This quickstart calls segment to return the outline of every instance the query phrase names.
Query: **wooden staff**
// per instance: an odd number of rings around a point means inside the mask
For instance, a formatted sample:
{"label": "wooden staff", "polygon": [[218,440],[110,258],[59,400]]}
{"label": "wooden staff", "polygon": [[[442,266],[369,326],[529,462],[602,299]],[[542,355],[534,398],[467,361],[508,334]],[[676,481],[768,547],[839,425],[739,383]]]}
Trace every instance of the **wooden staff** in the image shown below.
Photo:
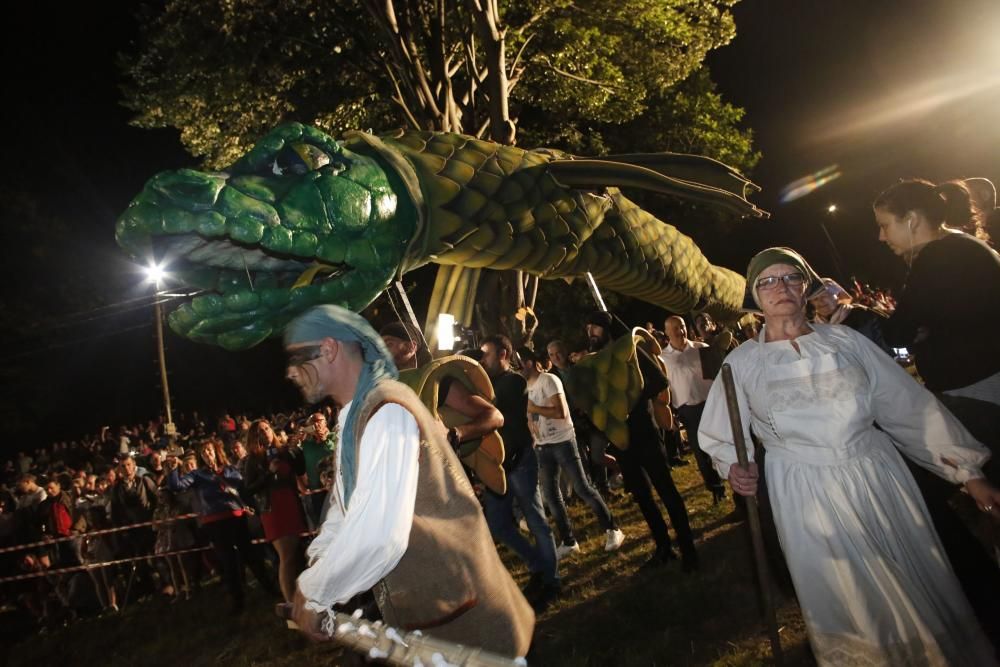
{"label": "wooden staff", "polygon": [[[746,506],[763,609],[764,619],[767,625],[774,664],[783,665],[783,658],[772,596],[772,585],[766,559],[762,528],[760,522],[757,500],[755,496],[744,496]],[[748,461],[745,438],[732,370],[729,364],[723,363],[721,371],[738,463],[744,470],[748,469]]]}

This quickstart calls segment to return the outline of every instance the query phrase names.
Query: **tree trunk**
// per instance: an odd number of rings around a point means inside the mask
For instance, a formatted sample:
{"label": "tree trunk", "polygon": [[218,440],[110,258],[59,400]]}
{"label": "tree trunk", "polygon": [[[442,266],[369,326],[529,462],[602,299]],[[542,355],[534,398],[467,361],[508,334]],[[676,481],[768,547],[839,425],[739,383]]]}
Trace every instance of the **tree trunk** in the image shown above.
{"label": "tree trunk", "polygon": [[[492,140],[505,145],[514,145],[517,125],[510,117],[508,100],[510,84],[507,72],[505,30],[502,24],[497,0],[464,0],[464,6],[471,18],[473,29],[459,50],[448,44],[447,20],[459,12],[445,0],[436,0],[431,4],[395,3],[391,0],[370,0],[365,4],[381,27],[386,50],[386,68],[396,87],[396,100],[411,123],[427,129],[451,132],[463,132],[463,120],[479,123],[476,114],[476,97],[485,94],[487,116],[481,126]],[[538,323],[531,317],[516,318],[517,313],[527,314],[524,276],[518,271],[483,271],[481,276],[460,275],[474,270],[452,267],[438,273],[425,324],[428,336],[432,338],[434,324],[440,312],[449,312],[462,320],[472,314],[461,309],[460,298],[454,303],[437,293],[455,284],[478,283],[478,292],[466,302],[473,304],[479,331],[484,334],[505,333],[517,344],[528,343]],[[453,77],[462,68],[454,68],[450,54],[463,52],[465,60],[465,94],[457,90]],[[428,13],[426,24],[431,28],[426,35],[416,35],[413,27],[425,24],[418,15],[422,10]],[[483,54],[484,63],[476,62],[476,41]],[[416,43],[422,38],[423,54]],[[529,292],[537,293],[537,281]]]}

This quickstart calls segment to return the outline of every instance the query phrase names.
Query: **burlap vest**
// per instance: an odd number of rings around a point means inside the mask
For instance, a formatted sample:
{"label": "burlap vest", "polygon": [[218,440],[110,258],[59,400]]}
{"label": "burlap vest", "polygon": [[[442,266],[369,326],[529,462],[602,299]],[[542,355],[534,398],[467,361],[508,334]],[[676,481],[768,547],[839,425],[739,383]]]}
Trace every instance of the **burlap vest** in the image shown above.
{"label": "burlap vest", "polygon": [[[501,655],[524,656],[530,646],[535,618],[533,611],[500,560],[478,502],[456,455],[446,441],[444,430],[409,388],[397,381],[384,381],[360,405],[356,442],[361,443],[361,435],[371,415],[385,403],[397,403],[413,414],[421,433],[417,493],[408,547],[397,567],[375,587],[376,599],[386,623],[408,631],[418,629],[430,635],[468,646],[478,646]],[[366,454],[358,450],[358,459]]]}

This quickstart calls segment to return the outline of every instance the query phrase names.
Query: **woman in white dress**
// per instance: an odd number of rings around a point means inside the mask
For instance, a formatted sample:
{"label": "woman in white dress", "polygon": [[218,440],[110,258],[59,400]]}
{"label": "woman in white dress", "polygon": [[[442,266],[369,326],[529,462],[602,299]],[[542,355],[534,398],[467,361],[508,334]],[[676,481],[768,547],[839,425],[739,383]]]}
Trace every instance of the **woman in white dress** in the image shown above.
{"label": "woman in white dress", "polygon": [[[807,323],[805,301],[822,283],[799,253],[785,248],[770,248],[751,259],[747,278],[748,292],[765,315],[765,326],[757,339],[745,342],[725,359],[732,368],[747,442],[750,427],[765,446],[767,483],[779,536],[807,626],[814,653],[820,665],[996,665],[992,647],[983,635],[945,557],[918,490],[897,449],[918,463],[955,484],[963,484],[982,510],[1000,518],[1000,492],[982,478],[981,467],[990,454],[938,402],[870,341],[848,327]],[[737,462],[722,382],[715,382],[710,392],[699,431],[699,442],[737,494],[749,496],[757,492],[758,470],[753,462],[744,470]]]}

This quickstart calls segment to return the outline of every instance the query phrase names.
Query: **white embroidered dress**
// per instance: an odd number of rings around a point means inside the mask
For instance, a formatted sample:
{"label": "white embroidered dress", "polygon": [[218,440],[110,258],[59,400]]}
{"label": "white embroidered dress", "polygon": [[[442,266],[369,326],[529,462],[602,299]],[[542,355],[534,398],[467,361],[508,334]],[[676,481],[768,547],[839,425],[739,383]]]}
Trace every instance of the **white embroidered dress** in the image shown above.
{"label": "white embroidered dress", "polygon": [[[808,628],[810,640],[819,665],[993,665],[995,660],[945,556],[919,492],[896,447],[924,467],[957,484],[978,476],[989,454],[933,397],[868,340],[845,326],[815,324],[812,333],[797,338],[798,352],[789,341],[764,342],[764,333],[733,351],[726,360],[733,370],[744,430],[751,427],[766,448],[765,471],[779,537]],[[713,383],[699,430],[699,441],[724,478],[737,460],[722,382]]]}

